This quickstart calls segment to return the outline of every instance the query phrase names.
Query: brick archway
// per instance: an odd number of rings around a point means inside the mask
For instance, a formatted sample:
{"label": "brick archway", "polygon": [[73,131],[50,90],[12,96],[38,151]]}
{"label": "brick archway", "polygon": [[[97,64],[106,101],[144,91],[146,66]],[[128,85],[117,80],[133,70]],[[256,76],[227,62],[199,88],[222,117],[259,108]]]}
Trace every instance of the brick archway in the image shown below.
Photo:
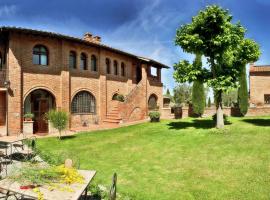
{"label": "brick archway", "polygon": [[24,114],[28,113],[32,113],[34,115],[33,122],[34,120],[34,125],[33,129],[34,133],[47,133],[48,131],[48,122],[46,118],[46,114],[49,110],[57,108],[56,107],[56,100],[54,95],[49,91],[45,89],[34,89],[25,97],[24,102]]}

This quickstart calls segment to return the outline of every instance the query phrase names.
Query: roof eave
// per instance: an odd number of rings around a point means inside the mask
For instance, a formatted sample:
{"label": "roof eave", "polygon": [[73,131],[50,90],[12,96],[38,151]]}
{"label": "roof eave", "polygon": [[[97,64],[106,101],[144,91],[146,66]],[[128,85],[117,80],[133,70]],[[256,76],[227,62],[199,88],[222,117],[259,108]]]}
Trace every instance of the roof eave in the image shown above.
{"label": "roof eave", "polygon": [[152,59],[146,58],[129,53],[116,48],[110,47],[106,45],[93,42],[86,41],[82,39],[75,37],[70,36],[52,32],[50,32],[39,30],[30,29],[15,27],[2,26],[1,28],[0,26],[0,32],[11,32],[9,31],[20,32],[24,33],[35,34],[50,37],[58,38],[59,39],[63,39],[71,41],[76,41],[76,42],[97,47],[102,48],[132,57],[156,66],[169,69],[170,67],[166,65]]}

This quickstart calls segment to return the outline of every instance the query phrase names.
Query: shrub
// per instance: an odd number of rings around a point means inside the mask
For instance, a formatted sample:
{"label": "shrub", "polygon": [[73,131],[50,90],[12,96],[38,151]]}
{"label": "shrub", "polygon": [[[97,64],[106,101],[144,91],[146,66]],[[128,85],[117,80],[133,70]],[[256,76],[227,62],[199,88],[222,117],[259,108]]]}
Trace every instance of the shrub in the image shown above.
{"label": "shrub", "polygon": [[112,99],[112,100],[121,101],[119,102],[124,102],[125,100],[125,99],[124,95],[120,94],[115,94]]}
{"label": "shrub", "polygon": [[160,113],[156,111],[151,111],[150,113],[149,111],[149,116],[151,120],[151,122],[159,122],[160,118]]}
{"label": "shrub", "polygon": [[120,94],[119,93],[116,97],[116,100],[122,102],[126,101],[125,100],[125,99],[124,95]]}
{"label": "shrub", "polygon": [[25,114],[24,113],[24,118],[33,119],[34,118],[34,114],[33,113],[29,113],[29,112]]}
{"label": "shrub", "polygon": [[[228,123],[228,116],[225,114],[223,114],[224,123]],[[217,114],[215,114],[212,116],[212,120],[216,123],[217,119]]]}
{"label": "shrub", "polygon": [[53,127],[57,129],[59,133],[59,139],[61,139],[61,132],[66,128],[68,121],[68,114],[66,112],[62,111],[50,110],[47,114],[48,121],[49,119],[50,121],[51,122]]}

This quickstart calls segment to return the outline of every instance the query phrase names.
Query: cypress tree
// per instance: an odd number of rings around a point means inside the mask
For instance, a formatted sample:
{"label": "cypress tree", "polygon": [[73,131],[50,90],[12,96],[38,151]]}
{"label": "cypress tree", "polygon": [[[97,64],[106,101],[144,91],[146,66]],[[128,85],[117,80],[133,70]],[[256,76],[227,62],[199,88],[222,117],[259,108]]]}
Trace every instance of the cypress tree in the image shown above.
{"label": "cypress tree", "polygon": [[211,107],[211,100],[209,96],[208,101],[208,107]]}
{"label": "cypress tree", "polygon": [[166,94],[167,96],[171,96],[170,91],[171,90],[167,89]]}
{"label": "cypress tree", "polygon": [[248,90],[247,86],[246,71],[246,66],[243,66],[239,79],[240,86],[238,90],[238,103],[240,111],[240,114],[243,116],[245,116],[248,110],[249,105],[248,98]]}
{"label": "cypress tree", "polygon": [[[193,112],[200,117],[203,115],[205,107],[205,89],[202,81],[198,79],[197,80],[193,82],[192,95],[192,100]],[[202,66],[201,55],[198,55],[197,53],[195,60],[193,64],[194,66],[195,64],[196,68],[201,68]]]}

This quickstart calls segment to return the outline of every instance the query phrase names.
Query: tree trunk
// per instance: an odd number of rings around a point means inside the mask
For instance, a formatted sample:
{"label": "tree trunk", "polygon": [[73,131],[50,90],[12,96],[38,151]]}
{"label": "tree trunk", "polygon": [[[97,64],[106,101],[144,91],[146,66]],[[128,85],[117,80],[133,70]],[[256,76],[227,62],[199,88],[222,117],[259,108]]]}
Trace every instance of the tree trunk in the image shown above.
{"label": "tree trunk", "polygon": [[61,131],[59,129],[59,141],[61,138]]}
{"label": "tree trunk", "polygon": [[218,91],[217,94],[217,100],[216,98],[217,102],[215,103],[217,103],[216,122],[216,128],[220,129],[224,128],[224,120],[223,116],[222,103],[222,91]]}

